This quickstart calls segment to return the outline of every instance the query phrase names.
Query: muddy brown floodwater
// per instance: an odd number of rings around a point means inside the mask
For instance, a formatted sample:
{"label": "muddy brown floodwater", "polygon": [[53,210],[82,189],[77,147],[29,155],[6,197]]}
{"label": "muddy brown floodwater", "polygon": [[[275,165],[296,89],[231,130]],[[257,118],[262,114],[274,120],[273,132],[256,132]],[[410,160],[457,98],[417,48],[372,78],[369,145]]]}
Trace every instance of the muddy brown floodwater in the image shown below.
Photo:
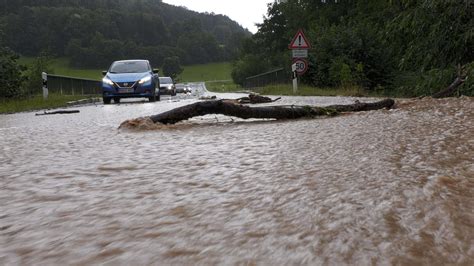
{"label": "muddy brown floodwater", "polygon": [[[289,265],[394,264],[398,265],[441,264],[473,265],[474,259],[474,99],[470,98],[399,100],[397,109],[364,112],[330,118],[283,121],[242,120],[218,116],[199,117],[173,126],[164,126],[142,130],[117,130],[120,123],[127,119],[155,114],[196,100],[168,101],[164,96],[162,102],[148,103],[141,102],[78,107],[80,114],[43,116],[25,113],[0,116],[0,265],[51,265],[77,264],[138,265],[148,264],[165,265]],[[284,97],[278,104],[306,104],[321,105],[353,103],[354,98],[330,97]]]}

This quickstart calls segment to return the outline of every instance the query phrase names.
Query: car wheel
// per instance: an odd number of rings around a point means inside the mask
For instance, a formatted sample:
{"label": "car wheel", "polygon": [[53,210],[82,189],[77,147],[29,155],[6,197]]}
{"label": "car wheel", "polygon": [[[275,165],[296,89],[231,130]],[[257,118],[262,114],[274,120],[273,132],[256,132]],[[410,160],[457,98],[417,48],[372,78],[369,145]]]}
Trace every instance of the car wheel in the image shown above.
{"label": "car wheel", "polygon": [[156,95],[156,100],[159,101],[160,101],[161,96],[160,98],[161,94],[157,94],[159,95]]}
{"label": "car wheel", "polygon": [[118,102],[119,104],[121,99],[117,97],[114,98],[114,103],[118,104]]}
{"label": "car wheel", "polygon": [[103,100],[104,104],[110,104],[111,102],[111,98],[107,97],[103,97]]}

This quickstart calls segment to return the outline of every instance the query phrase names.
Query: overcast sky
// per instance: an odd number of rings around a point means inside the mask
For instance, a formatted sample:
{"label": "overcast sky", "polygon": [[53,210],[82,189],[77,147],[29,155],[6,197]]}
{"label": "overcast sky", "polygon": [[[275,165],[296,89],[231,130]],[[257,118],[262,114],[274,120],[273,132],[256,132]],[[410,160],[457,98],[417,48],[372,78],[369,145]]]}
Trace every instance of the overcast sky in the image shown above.
{"label": "overcast sky", "polygon": [[263,17],[266,13],[267,9],[267,4],[273,2],[273,0],[163,0],[163,2],[174,5],[187,7],[190,10],[201,12],[206,12],[226,15],[233,20],[237,22],[245,28],[254,33],[258,30],[257,29],[254,24],[263,22]]}

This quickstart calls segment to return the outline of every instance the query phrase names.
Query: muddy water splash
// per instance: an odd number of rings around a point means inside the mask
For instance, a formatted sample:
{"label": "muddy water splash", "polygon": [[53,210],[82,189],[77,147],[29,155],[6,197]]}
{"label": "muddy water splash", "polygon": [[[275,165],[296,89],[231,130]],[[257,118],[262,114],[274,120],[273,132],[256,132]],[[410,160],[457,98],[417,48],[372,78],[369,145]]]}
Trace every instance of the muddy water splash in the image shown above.
{"label": "muddy water splash", "polygon": [[[117,126],[127,119],[152,115],[191,102],[127,103],[118,105],[81,107],[81,114],[72,116],[36,117],[30,113],[0,116],[0,264],[170,264],[335,264],[450,264],[473,265],[474,258],[474,99],[468,98],[434,100],[427,99],[399,101],[398,109],[365,112],[332,118],[290,121],[245,121],[221,116],[209,116],[191,119],[172,128],[164,128],[142,121],[145,130],[117,130]],[[284,97],[278,104],[324,105],[352,103],[354,98]]]}
{"label": "muddy water splash", "polygon": [[143,130],[153,130],[166,129],[170,128],[170,127],[160,123],[156,123],[156,124],[148,117],[141,117],[139,118],[126,120],[120,124],[119,129],[132,130],[140,131]]}

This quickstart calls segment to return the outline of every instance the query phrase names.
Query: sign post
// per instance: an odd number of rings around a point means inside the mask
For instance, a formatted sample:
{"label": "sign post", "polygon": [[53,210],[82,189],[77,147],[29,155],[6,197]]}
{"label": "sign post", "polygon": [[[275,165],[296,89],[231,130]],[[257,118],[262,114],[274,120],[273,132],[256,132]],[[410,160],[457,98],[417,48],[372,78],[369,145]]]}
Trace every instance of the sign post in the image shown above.
{"label": "sign post", "polygon": [[48,93],[49,95],[47,84],[47,73],[43,72],[42,73],[42,79],[43,83],[42,81],[43,87],[42,85],[43,98],[45,101],[48,97]]}
{"label": "sign post", "polygon": [[293,89],[293,93],[296,93],[298,90],[298,79],[297,70],[296,72],[297,68],[297,66],[295,62],[291,67],[292,67],[292,79]]}
{"label": "sign post", "polygon": [[293,80],[293,92],[296,93],[298,89],[298,76],[305,74],[308,69],[309,62],[305,59],[308,57],[308,50],[311,46],[302,29],[299,29],[293,38],[289,46],[289,49],[292,50],[292,56],[293,60],[292,64]]}

